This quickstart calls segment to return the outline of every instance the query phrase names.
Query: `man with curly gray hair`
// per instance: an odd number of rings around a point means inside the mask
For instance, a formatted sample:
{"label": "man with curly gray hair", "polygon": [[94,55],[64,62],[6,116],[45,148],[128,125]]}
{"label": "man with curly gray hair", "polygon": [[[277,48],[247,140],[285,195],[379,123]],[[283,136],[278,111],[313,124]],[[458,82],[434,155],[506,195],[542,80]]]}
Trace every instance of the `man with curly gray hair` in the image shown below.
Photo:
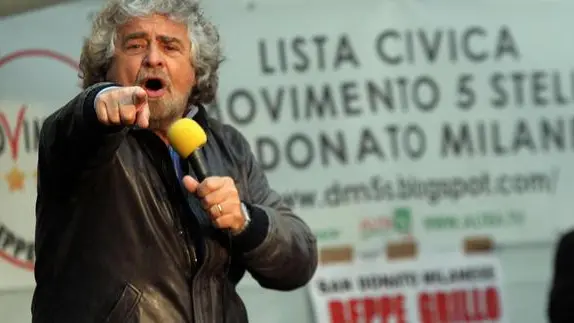
{"label": "man with curly gray hair", "polygon": [[[45,120],[40,137],[38,164],[38,192],[36,208],[36,286],[32,305],[33,323],[123,322],[213,323],[248,322],[246,310],[235,288],[247,270],[265,289],[293,290],[308,283],[317,267],[317,244],[307,225],[290,210],[270,187],[246,140],[235,128],[208,117],[203,106],[215,99],[218,83],[218,69],[222,60],[218,32],[205,18],[195,0],[110,0],[95,18],[91,35],[84,43],[80,63],[83,91]],[[207,143],[201,148],[214,175],[197,182],[192,169],[170,146],[165,133],[172,123],[185,117],[194,119],[207,133]]]}

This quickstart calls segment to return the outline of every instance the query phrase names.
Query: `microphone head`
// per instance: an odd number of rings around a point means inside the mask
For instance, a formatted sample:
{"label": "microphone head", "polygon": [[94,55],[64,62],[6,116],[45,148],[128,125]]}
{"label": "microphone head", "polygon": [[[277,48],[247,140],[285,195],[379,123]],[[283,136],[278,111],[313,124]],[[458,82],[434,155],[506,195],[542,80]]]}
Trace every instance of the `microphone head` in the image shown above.
{"label": "microphone head", "polygon": [[173,123],[167,133],[168,140],[171,145],[181,157],[186,158],[190,156],[194,151],[202,146],[206,143],[207,139],[206,133],[196,121],[188,118],[183,118]]}

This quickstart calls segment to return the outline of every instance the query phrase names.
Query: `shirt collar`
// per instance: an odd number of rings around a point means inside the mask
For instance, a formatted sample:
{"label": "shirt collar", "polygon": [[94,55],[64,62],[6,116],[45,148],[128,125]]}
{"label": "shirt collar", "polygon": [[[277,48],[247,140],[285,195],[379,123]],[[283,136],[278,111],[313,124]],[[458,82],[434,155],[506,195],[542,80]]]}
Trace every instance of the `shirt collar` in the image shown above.
{"label": "shirt collar", "polygon": [[188,113],[186,114],[186,118],[192,118],[197,114],[199,110],[197,106],[191,105],[189,109],[190,109]]}

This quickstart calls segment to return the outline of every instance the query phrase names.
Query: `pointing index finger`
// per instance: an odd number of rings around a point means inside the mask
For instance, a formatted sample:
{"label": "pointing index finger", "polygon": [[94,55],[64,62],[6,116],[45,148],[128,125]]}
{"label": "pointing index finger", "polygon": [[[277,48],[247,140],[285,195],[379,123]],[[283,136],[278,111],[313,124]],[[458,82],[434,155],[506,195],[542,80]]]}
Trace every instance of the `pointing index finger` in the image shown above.
{"label": "pointing index finger", "polygon": [[147,102],[147,95],[146,91],[142,88],[138,86],[134,86],[133,88],[132,97],[132,101],[134,105],[138,108]]}

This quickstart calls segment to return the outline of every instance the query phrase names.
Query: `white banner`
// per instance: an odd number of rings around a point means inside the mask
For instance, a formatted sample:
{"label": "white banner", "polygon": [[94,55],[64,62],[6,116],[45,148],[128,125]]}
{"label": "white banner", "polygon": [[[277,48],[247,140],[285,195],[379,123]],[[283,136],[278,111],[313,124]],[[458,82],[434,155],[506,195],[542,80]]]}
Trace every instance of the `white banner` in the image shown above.
{"label": "white banner", "polygon": [[574,4],[566,1],[484,1],[476,2],[446,1],[382,1],[336,2],[327,5],[281,6],[259,4],[248,13],[239,8],[213,11],[221,27],[228,60],[224,65],[218,104],[214,111],[222,120],[238,127],[247,137],[273,184],[314,229],[324,245],[348,244],[362,250],[379,249],[386,241],[412,237],[429,250],[448,250],[460,247],[467,236],[490,236],[499,244],[553,241],[557,228],[572,224],[570,184],[574,179],[571,169],[574,134],[572,59],[574,45],[567,32],[574,24],[567,12],[574,10]]}
{"label": "white banner", "polygon": [[496,257],[458,256],[444,255],[436,257],[384,264],[380,262],[361,262],[320,267],[310,286],[311,299],[316,323],[429,323],[452,322],[495,323],[508,322],[503,300],[501,267]]}
{"label": "white banner", "polygon": [[[491,236],[498,242],[552,241],[557,229],[571,224],[569,183],[574,180],[570,166],[574,139],[574,119],[570,110],[574,96],[571,69],[574,48],[568,32],[574,24],[569,15],[574,9],[572,2],[483,1],[474,3],[444,0],[431,2],[413,1],[392,2],[373,1],[314,3],[305,4],[241,6],[237,3],[206,3],[208,12],[220,27],[226,60],[222,66],[219,103],[208,109],[214,116],[237,127],[247,137],[273,185],[316,232],[322,245],[350,245],[372,255],[388,240],[413,239],[430,250],[441,250],[456,245],[469,235]],[[83,38],[89,34],[89,15],[102,5],[89,2],[68,4],[0,21],[0,82],[0,287],[33,286],[35,177],[38,129],[44,117],[62,105],[79,91],[76,68]]]}

